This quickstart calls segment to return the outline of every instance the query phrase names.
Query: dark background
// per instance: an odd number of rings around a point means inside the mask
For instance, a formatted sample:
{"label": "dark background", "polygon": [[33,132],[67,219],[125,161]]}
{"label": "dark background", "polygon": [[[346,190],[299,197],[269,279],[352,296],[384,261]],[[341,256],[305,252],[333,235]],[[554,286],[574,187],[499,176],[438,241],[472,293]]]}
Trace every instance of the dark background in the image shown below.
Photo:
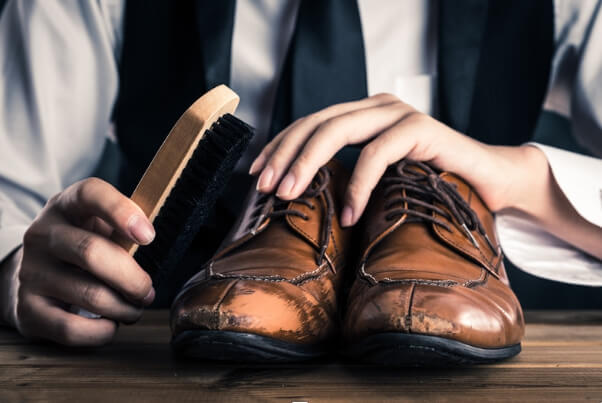
{"label": "dark background", "polygon": [[[512,287],[525,309],[602,309],[602,293],[600,288],[576,286],[540,279],[518,269],[506,260],[506,264]],[[543,112],[534,136],[534,141],[580,153],[587,154],[576,142],[571,134],[570,123],[564,118],[553,113]],[[119,150],[113,143],[108,143],[96,175],[111,181],[114,179],[119,165]],[[0,14],[6,1],[0,0]]]}

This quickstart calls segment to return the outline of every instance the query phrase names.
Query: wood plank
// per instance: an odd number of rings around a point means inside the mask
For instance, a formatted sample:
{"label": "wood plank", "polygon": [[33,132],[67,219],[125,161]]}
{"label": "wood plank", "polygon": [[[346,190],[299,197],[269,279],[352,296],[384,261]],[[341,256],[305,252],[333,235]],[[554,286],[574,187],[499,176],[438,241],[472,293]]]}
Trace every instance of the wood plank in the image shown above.
{"label": "wood plank", "polygon": [[556,311],[534,310],[525,312],[525,319],[528,324],[533,324],[537,323],[549,325],[557,324],[564,325],[569,325],[578,324],[582,325],[587,324],[602,325],[602,310],[564,311]]}
{"label": "wood plank", "polygon": [[598,312],[527,312],[528,325],[522,353],[518,357],[496,365],[462,368],[434,369],[396,369],[342,362],[334,357],[306,364],[268,365],[240,365],[182,360],[173,355],[168,344],[170,335],[165,311],[147,313],[141,322],[133,326],[123,326],[113,344],[100,349],[69,349],[49,344],[36,344],[25,341],[13,331],[0,329],[0,401],[117,401],[369,401],[414,401],[418,400],[463,401],[471,399],[482,401],[505,401],[512,398],[522,401],[602,401],[602,315]]}

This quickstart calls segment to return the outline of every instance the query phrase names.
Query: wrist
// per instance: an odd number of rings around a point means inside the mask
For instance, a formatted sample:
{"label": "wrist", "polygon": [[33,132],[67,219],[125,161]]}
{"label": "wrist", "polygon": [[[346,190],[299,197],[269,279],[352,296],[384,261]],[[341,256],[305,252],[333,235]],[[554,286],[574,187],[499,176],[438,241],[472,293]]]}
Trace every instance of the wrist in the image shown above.
{"label": "wrist", "polygon": [[467,165],[469,169],[465,177],[475,188],[489,209],[495,213],[503,210],[512,209],[528,215],[536,215],[538,202],[541,198],[547,182],[546,176],[549,171],[545,155],[538,149],[532,146],[494,146],[476,142],[478,147],[467,154],[473,156],[472,160],[477,164],[471,167]]}
{"label": "wrist", "polygon": [[515,151],[509,161],[510,165],[507,170],[512,173],[508,177],[511,182],[511,191],[508,200],[507,208],[512,208],[535,219],[539,219],[542,204],[549,188],[551,174],[546,156],[539,148],[531,145],[524,145],[517,147],[512,147]]}

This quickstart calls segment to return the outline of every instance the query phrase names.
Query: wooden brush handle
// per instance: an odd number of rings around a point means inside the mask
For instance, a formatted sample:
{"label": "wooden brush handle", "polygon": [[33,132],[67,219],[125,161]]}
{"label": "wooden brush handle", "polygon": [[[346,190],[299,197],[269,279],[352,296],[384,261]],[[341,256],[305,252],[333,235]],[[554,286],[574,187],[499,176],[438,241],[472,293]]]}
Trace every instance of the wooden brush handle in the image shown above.
{"label": "wooden brush handle", "polygon": [[[238,95],[225,85],[219,85],[203,95],[188,108],[175,124],[148,167],[133,193],[131,198],[144,212],[152,223],[175,184],[204,134],[223,114],[234,113],[239,101]],[[118,234],[112,238],[132,255],[136,252],[138,245],[126,238]]]}

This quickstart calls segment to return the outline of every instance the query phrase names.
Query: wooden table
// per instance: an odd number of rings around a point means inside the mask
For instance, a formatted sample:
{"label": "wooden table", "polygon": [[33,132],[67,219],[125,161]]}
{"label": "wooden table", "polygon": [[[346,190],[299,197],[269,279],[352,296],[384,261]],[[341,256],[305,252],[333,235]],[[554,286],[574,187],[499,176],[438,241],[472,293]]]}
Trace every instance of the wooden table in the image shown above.
{"label": "wooden table", "polygon": [[167,324],[167,311],[147,312],[142,322],[132,326],[122,326],[114,343],[103,348],[78,350],[30,343],[11,330],[0,329],[0,402],[31,400],[81,402],[104,401],[172,401],[176,402],[193,401],[370,401],[434,400],[449,401],[518,400],[568,401],[581,400],[602,401],[602,312],[527,312],[528,325],[522,353],[518,357],[500,364],[468,368],[444,369],[393,369],[340,363],[334,358],[315,363],[274,366],[258,365],[230,365],[179,360],[173,357],[168,344],[170,334]]}

